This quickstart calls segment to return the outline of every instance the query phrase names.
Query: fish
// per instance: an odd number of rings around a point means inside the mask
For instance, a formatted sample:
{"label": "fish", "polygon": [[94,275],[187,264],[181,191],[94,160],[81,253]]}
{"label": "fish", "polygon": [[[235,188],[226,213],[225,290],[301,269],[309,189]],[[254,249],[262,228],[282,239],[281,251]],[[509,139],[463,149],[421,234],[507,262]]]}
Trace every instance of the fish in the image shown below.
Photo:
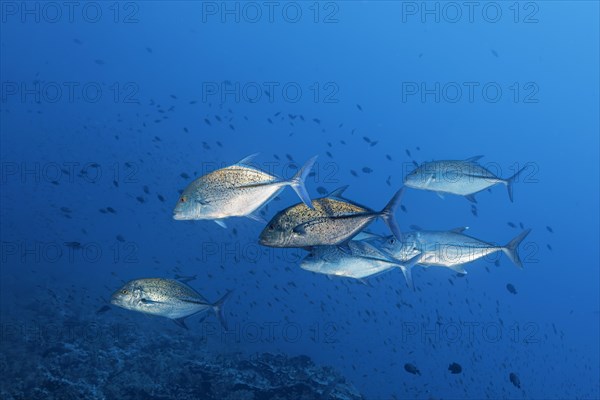
{"label": "fish", "polygon": [[520,388],[521,388],[521,383],[519,377],[513,372],[512,371],[509,375],[509,379],[510,381],[515,387]]}
{"label": "fish", "polygon": [[484,156],[476,156],[463,160],[447,160],[422,163],[405,177],[404,184],[411,188],[432,191],[441,196],[446,193],[464,196],[469,201],[476,203],[475,194],[487,189],[498,184],[504,184],[507,188],[510,201],[513,202],[513,184],[527,167],[525,166],[519,170],[513,175],[506,179],[498,177],[478,163],[478,160]]}
{"label": "fish", "polygon": [[379,248],[388,253],[393,257],[403,261],[411,259],[421,252],[421,256],[417,264],[423,266],[437,266],[449,268],[461,274],[467,274],[463,265],[472,262],[501,250],[517,267],[522,268],[522,262],[518,253],[518,247],[531,231],[531,228],[523,231],[504,246],[499,246],[474,238],[463,233],[468,227],[460,227],[449,231],[417,231],[405,233],[399,241],[396,237],[388,237],[385,242],[381,243]]}
{"label": "fish", "polygon": [[106,305],[103,306],[95,312],[97,313],[95,314],[101,314],[106,312],[110,310],[111,309],[110,306]]}
{"label": "fish", "polygon": [[453,374],[458,374],[462,372],[462,368],[461,365],[455,362],[454,362],[449,365],[448,370]]}
{"label": "fish", "polygon": [[419,370],[415,365],[408,363],[407,362],[404,366],[405,371],[415,375],[421,375],[420,371]]}
{"label": "fish", "polygon": [[223,219],[236,216],[244,216],[262,223],[266,223],[263,217],[256,211],[274,198],[285,186],[291,186],[309,210],[313,207],[304,183],[317,157],[313,157],[288,181],[269,174],[249,165],[249,162],[258,154],[254,154],[233,165],[211,172],[196,179],[183,191],[173,211],[173,219],[178,220],[213,220],[222,227],[226,227]]}
{"label": "fish", "polygon": [[506,286],[507,290],[511,293],[513,294],[517,294],[516,288],[510,283],[509,282]]}
{"label": "fish", "polygon": [[300,267],[305,270],[332,276],[351,277],[349,278],[362,279],[371,276],[396,268],[400,268],[405,276],[408,285],[413,287],[410,272],[412,265],[417,259],[410,260],[406,263],[391,257],[387,254],[382,252],[374,246],[369,243],[367,238],[362,240],[352,240],[348,242],[347,249],[343,249],[338,246],[316,246],[310,249],[309,253],[300,263]]}
{"label": "fish", "polygon": [[210,309],[214,311],[223,328],[227,330],[223,309],[224,304],[232,292],[228,292],[215,303],[211,303],[191,287],[174,279],[154,278],[144,278],[130,281],[112,294],[111,304],[125,309],[172,319],[176,324],[186,329],[185,318]]}
{"label": "fish", "polygon": [[394,215],[405,188],[397,191],[382,211],[377,212],[344,198],[343,193],[349,186],[345,186],[335,190],[327,196],[313,200],[314,209],[310,209],[304,204],[300,203],[287,208],[277,213],[262,231],[259,237],[259,243],[265,246],[274,247],[308,247],[324,245],[338,245],[350,240],[377,218],[382,218],[394,235],[400,238],[401,232]]}

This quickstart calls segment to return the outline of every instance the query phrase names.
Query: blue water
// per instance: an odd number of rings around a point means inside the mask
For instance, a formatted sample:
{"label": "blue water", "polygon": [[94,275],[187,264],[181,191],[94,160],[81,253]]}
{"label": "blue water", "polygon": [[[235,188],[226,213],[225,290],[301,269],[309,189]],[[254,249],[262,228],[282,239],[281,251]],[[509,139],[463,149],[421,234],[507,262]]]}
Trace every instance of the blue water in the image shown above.
{"label": "blue water", "polygon": [[[477,2],[470,8],[462,2],[229,2],[139,2],[78,4],[1,2],[1,172],[0,391],[2,398],[116,398],[169,398],[157,383],[171,386],[202,353],[251,356],[267,353],[309,357],[317,366],[328,366],[368,399],[417,398],[600,398],[599,299],[599,8],[597,2]],[[515,183],[513,204],[501,184],[478,195],[476,207],[462,197],[408,189],[396,218],[404,231],[413,225],[438,231],[468,225],[470,235],[503,245],[525,228],[533,230],[520,249],[525,268],[517,269],[504,255],[468,264],[466,277],[443,268],[414,268],[415,292],[408,288],[400,271],[391,271],[362,282],[319,275],[299,269],[302,249],[269,249],[256,243],[263,224],[246,218],[229,218],[226,230],[210,221],[176,222],[171,214],[180,192],[193,178],[257,152],[257,165],[287,179],[312,155],[320,156],[306,185],[312,198],[348,183],[347,197],[378,210],[384,206],[416,162],[484,155],[480,163],[504,178],[527,164],[527,172]],[[165,319],[107,306],[111,294],[131,278],[198,275],[188,284],[212,301],[233,289],[226,313],[230,331],[224,332],[213,315],[189,317],[187,331]],[[266,207],[266,219],[299,200],[289,187]],[[387,227],[376,221],[371,230],[387,235]],[[152,367],[145,380],[131,370]],[[447,367],[456,361],[463,372],[453,375]],[[421,374],[408,373],[405,364],[414,365]]]}

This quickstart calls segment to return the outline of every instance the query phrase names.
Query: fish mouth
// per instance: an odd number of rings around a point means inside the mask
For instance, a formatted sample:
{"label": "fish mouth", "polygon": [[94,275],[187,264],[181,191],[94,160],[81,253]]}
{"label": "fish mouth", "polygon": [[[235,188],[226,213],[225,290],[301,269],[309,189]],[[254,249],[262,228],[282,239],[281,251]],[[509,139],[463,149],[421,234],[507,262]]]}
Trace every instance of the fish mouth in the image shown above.
{"label": "fish mouth", "polygon": [[183,214],[179,212],[174,212],[173,215],[173,219],[176,220],[187,220],[188,218]]}

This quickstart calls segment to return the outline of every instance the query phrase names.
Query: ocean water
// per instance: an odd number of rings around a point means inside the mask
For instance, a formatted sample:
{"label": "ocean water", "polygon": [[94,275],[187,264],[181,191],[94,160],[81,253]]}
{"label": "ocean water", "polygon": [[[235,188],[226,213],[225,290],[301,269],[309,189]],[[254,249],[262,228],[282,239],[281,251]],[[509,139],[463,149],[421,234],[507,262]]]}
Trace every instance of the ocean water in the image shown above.
{"label": "ocean water", "polygon": [[[4,399],[463,399],[594,399],[600,397],[599,300],[599,8],[597,2],[536,1],[528,2],[34,2],[1,1],[0,6],[1,141],[0,397]],[[480,164],[504,179],[527,167],[514,184],[514,202],[510,201],[502,183],[478,194],[476,205],[459,196],[407,188],[395,217],[404,233],[414,229],[443,230],[469,226],[468,235],[503,245],[528,227],[533,230],[521,245],[522,270],[500,252],[466,265],[466,276],[443,267],[413,268],[414,291],[397,268],[363,280],[315,274],[298,267],[305,250],[269,248],[257,243],[265,223],[242,217],[228,218],[226,230],[209,220],[177,221],[172,216],[181,191],[197,177],[234,163],[255,152],[255,166],[288,180],[309,157],[319,156],[305,184],[312,199],[348,184],[345,197],[378,211],[383,208],[416,164],[434,160],[462,160],[481,154]],[[110,305],[111,295],[129,280],[154,277],[183,279],[212,303],[231,290],[224,312],[228,327],[224,330],[212,312],[188,317],[185,329],[169,320]],[[262,210],[266,221],[300,199],[287,187]],[[388,236],[388,228],[378,220],[368,230]]]}

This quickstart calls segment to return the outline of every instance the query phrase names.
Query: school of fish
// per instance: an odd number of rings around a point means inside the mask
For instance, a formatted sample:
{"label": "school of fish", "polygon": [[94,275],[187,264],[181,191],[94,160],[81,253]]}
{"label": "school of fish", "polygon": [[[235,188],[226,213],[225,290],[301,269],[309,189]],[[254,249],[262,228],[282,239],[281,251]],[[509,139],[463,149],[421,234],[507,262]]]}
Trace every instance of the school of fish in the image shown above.
{"label": "school of fish", "polygon": [[[414,266],[447,268],[459,274],[466,274],[465,265],[494,253],[502,252],[518,267],[523,267],[517,248],[532,230],[526,229],[503,246],[475,238],[464,233],[469,228],[463,227],[442,231],[425,230],[413,225],[413,231],[402,233],[395,217],[395,211],[399,207],[406,188],[433,191],[441,197],[447,193],[462,196],[476,204],[475,194],[498,184],[507,186],[509,199],[513,202],[513,184],[526,167],[519,170],[510,178],[500,178],[477,162],[482,156],[471,157],[465,160],[450,160],[426,162],[419,165],[405,177],[404,186],[398,189],[382,209],[377,211],[347,198],[344,193],[349,186],[343,186],[320,198],[311,199],[304,183],[318,156],[311,157],[289,181],[250,165],[257,154],[253,154],[236,163],[201,176],[194,180],[183,190],[173,211],[174,220],[212,220],[226,229],[225,220],[231,217],[247,217],[266,225],[257,239],[262,246],[285,248],[300,248],[309,252],[299,264],[302,269],[329,276],[352,278],[368,284],[366,278],[395,269],[400,269],[409,287],[414,288],[412,270]],[[111,304],[127,309],[168,318],[185,328],[185,318],[212,309],[222,325],[226,328],[223,306],[231,291],[213,304],[180,279],[147,278],[130,281],[112,295]],[[268,223],[260,213],[261,209],[278,195],[286,186],[290,186],[302,201],[277,212]],[[377,219],[382,219],[393,235],[381,236],[364,230]]]}

